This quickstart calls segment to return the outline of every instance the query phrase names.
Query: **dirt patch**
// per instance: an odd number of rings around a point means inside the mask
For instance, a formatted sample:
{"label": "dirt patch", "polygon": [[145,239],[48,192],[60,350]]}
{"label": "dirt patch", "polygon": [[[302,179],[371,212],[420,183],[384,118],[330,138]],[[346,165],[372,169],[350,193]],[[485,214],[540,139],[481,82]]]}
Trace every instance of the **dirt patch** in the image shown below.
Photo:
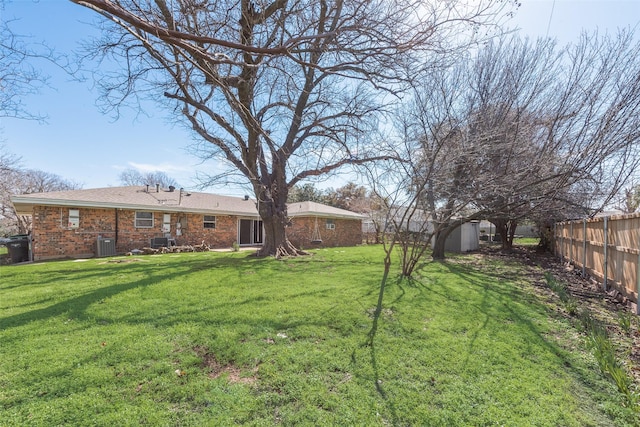
{"label": "dirt patch", "polygon": [[209,378],[215,379],[225,375],[227,379],[230,383],[251,384],[256,383],[258,379],[257,377],[258,367],[252,368],[250,377],[246,375],[246,370],[244,370],[232,363],[225,364],[218,361],[214,353],[210,352],[209,349],[203,346],[197,346],[192,349],[202,359],[201,368],[206,371]]}

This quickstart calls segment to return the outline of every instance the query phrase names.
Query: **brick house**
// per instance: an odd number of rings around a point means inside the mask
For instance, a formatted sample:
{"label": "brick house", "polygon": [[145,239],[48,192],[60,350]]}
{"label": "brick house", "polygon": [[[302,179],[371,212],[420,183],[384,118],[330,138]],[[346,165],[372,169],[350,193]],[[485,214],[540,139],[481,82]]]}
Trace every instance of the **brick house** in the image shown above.
{"label": "brick house", "polygon": [[[236,243],[242,246],[260,246],[263,241],[263,226],[258,214],[255,201],[247,197],[242,198],[186,191],[181,189],[140,186],[129,186],[30,194],[11,196],[17,213],[32,216],[32,260],[41,260],[68,257],[91,257],[100,255],[99,240],[113,242],[117,254],[148,246],[157,238],[166,238],[178,245],[197,245],[204,242],[214,248],[230,248]],[[292,221],[287,234],[294,245],[304,248],[335,246],[353,246],[362,242],[361,222],[363,218],[360,214],[312,202],[290,203],[288,211]]]}

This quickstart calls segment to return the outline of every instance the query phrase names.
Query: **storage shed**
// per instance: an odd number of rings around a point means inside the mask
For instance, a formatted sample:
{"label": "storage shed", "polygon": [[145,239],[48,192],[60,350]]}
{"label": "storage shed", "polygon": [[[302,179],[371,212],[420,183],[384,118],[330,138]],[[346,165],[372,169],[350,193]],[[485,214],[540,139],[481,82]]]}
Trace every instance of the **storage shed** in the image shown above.
{"label": "storage shed", "polygon": [[471,222],[466,222],[455,228],[447,238],[445,242],[445,250],[451,252],[463,253],[473,251],[479,249],[479,239],[480,235],[479,230],[479,221],[473,221]]}

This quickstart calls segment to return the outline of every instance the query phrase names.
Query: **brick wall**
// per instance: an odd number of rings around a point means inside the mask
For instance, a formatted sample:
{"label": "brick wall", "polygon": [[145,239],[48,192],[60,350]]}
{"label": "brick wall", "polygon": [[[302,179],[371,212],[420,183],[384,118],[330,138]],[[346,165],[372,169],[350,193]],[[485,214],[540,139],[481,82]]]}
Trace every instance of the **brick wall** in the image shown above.
{"label": "brick wall", "polygon": [[68,256],[86,257],[94,256],[98,235],[109,238],[115,237],[115,210],[80,209],[80,228],[76,229],[69,228],[69,208],[63,207],[35,206],[33,210],[32,245],[34,260],[57,258]]}
{"label": "brick wall", "polygon": [[322,242],[320,243],[312,243],[316,222],[316,217],[295,217],[292,221],[292,226],[288,228],[287,235],[290,241],[298,248],[307,249],[319,247],[353,246],[362,244],[362,229],[361,220],[337,219],[332,219],[335,228],[331,229],[327,229],[327,218],[317,218],[318,229]]}
{"label": "brick wall", "polygon": [[[162,237],[163,212],[153,212],[153,228],[135,228],[135,211],[110,209],[100,209],[36,206],[33,210],[32,247],[34,260],[40,260],[67,257],[90,257],[96,254],[96,243],[99,236],[116,239],[116,251],[121,254],[136,248],[140,249],[150,245],[150,239],[154,237]],[[196,245],[204,242],[215,248],[230,248],[237,239],[237,218],[229,216],[216,216],[216,229],[204,228],[203,214],[171,213],[171,233],[179,245]],[[69,228],[69,209],[78,209],[80,220],[78,228]],[[176,236],[176,223],[181,222],[182,236]]]}
{"label": "brick wall", "polygon": [[[175,238],[178,245],[198,245],[204,242],[212,247],[219,248],[230,248],[237,239],[237,218],[229,216],[215,216],[215,228],[204,228],[204,214],[178,213],[166,213],[171,215],[170,224],[170,235]],[[164,235],[162,229],[164,212],[153,212],[154,220],[153,228],[135,228],[135,211],[118,210],[118,229],[117,252],[127,252],[135,248],[141,248],[150,245],[150,239],[154,237],[160,237]],[[181,225],[181,236],[176,235],[176,226],[179,221]]]}
{"label": "brick wall", "polygon": [[229,248],[238,240],[237,231],[238,218],[234,216],[216,216],[216,229],[204,228],[203,214],[188,214],[180,213],[178,214],[172,214],[172,235],[175,235],[175,224],[179,221],[182,225],[182,236],[176,238],[178,245],[186,244],[195,245],[204,242],[214,248]]}
{"label": "brick wall", "polygon": [[[36,206],[33,210],[32,248],[34,260],[39,260],[68,257],[95,257],[98,236],[116,239],[116,252],[124,253],[136,248],[140,249],[150,245],[150,239],[154,237],[162,237],[163,212],[153,212],[153,228],[135,228],[135,211],[115,209],[100,209]],[[216,216],[216,229],[204,228],[203,214],[179,213],[170,213],[171,235],[176,238],[177,245],[197,245],[204,242],[214,248],[230,248],[238,238],[238,218],[233,216]],[[311,243],[316,221],[315,217],[296,217],[287,231],[289,238],[293,244],[300,248],[352,246],[362,243],[361,220],[333,219],[335,229],[327,229],[326,224],[327,220],[321,217],[317,220],[322,243]],[[79,228],[69,228],[69,209],[79,209]],[[181,222],[182,236],[176,236],[176,225]]]}

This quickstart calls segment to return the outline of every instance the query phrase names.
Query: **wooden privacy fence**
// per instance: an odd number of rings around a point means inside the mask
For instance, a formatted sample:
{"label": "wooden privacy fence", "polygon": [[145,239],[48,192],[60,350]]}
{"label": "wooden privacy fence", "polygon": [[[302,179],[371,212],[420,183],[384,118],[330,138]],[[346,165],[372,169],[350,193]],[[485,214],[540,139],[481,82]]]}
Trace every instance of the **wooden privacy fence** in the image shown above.
{"label": "wooden privacy fence", "polygon": [[569,221],[556,223],[554,228],[555,242],[555,252],[557,256],[570,261],[577,267],[583,269],[583,275],[587,273],[597,278],[602,284],[605,291],[616,289],[628,298],[636,302],[636,314],[639,310],[640,268],[640,214],[626,215]]}

